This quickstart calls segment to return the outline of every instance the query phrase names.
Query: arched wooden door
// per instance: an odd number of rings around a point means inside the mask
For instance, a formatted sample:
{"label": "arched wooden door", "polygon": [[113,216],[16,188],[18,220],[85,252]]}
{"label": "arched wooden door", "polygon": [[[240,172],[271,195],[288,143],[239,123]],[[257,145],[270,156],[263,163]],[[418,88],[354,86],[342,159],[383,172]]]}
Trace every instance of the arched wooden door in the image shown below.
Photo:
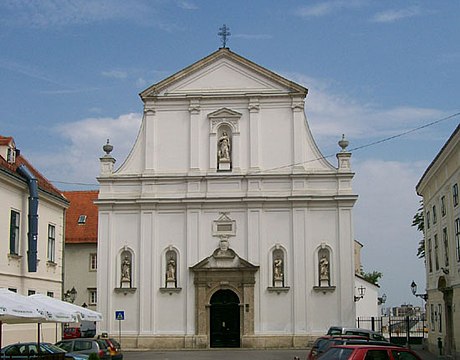
{"label": "arched wooden door", "polygon": [[210,347],[240,347],[240,319],[239,298],[233,291],[226,289],[222,290],[219,290],[212,295],[210,302],[211,306],[210,311]]}

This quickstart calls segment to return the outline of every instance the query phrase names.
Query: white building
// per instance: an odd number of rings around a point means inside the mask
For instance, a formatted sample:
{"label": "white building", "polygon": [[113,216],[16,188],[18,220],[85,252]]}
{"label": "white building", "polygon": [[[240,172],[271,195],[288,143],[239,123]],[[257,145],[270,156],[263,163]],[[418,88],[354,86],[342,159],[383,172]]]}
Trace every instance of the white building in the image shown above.
{"label": "white building", "polygon": [[[12,137],[6,137],[0,136],[0,253],[2,259],[0,263],[0,288],[6,288],[24,295],[40,293],[61,299],[63,275],[62,259],[63,255],[65,210],[69,204],[64,196],[31,165],[19,152]],[[37,333],[37,325],[3,325],[2,345],[19,341],[36,341]],[[60,331],[56,332],[56,324],[43,325],[42,334],[42,340],[54,342],[60,337]]]}
{"label": "white building", "polygon": [[[352,209],[357,197],[352,190],[351,154],[346,151],[347,141],[341,140],[337,169],[324,159],[314,142],[304,112],[307,89],[280,76],[240,56],[226,48],[222,48],[203,59],[143,91],[140,95],[144,105],[144,116],[138,137],[126,161],[115,171],[110,145],[105,146],[106,155],[101,158],[99,205],[98,266],[98,310],[105,315],[100,330],[116,335],[121,321],[123,346],[153,348],[272,347],[305,346],[312,337],[324,333],[331,324],[355,325],[353,220]],[[124,320],[115,320],[115,311],[124,311]]]}
{"label": "white building", "polygon": [[426,170],[416,187],[417,193],[423,197],[424,211],[424,228],[426,279],[426,289],[427,295],[426,312],[429,320],[428,333],[428,343],[430,351],[438,354],[438,338],[442,341],[444,354],[451,355],[455,358],[460,358],[460,304],[460,202],[459,195],[460,173],[460,124]]}

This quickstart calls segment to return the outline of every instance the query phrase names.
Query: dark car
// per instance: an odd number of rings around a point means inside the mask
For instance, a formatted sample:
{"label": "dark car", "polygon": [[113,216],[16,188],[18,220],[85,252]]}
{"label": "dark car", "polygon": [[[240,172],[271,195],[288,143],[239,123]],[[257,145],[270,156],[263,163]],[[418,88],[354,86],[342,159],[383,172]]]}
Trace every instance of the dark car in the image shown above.
{"label": "dark car", "polygon": [[379,333],[368,329],[358,328],[351,328],[336,326],[331,326],[328,331],[326,335],[356,335],[366,337],[373,340],[382,341],[387,341],[387,339]]}
{"label": "dark car", "polygon": [[70,353],[50,343],[44,343],[30,342],[28,343],[18,343],[5,346],[0,351],[0,359],[7,359],[17,360],[30,359],[36,359],[44,357],[49,360],[84,360],[88,359],[88,355]]}
{"label": "dark car", "polygon": [[79,339],[68,339],[62,340],[56,343],[56,346],[69,352],[80,354],[84,354],[89,355],[93,353],[96,353],[100,359],[106,360],[110,360],[111,356],[109,348],[106,342],[100,339],[77,338]]}
{"label": "dark car", "polygon": [[314,360],[321,356],[325,352],[332,346],[341,344],[345,344],[350,341],[360,341],[365,342],[369,340],[368,338],[362,336],[354,335],[326,335],[320,337],[316,339],[307,357],[307,360]]}
{"label": "dark car", "polygon": [[406,348],[390,345],[340,345],[338,346],[333,346],[321,356],[321,360],[421,360],[421,358],[414,352]]}

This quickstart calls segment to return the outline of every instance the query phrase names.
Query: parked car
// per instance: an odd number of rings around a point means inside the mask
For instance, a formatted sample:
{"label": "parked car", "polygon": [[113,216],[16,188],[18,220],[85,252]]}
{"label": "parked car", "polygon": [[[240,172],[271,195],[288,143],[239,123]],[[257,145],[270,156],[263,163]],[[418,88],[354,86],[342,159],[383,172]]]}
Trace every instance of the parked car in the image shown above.
{"label": "parked car", "polygon": [[307,357],[307,360],[315,360],[319,357],[325,352],[332,346],[341,344],[345,344],[349,342],[360,341],[365,343],[370,340],[366,337],[355,335],[326,335],[320,337],[316,339]]}
{"label": "parked car", "polygon": [[384,336],[377,332],[368,329],[358,328],[351,328],[336,326],[331,326],[328,331],[326,335],[356,335],[366,337],[373,340],[382,341],[388,341]]}
{"label": "parked car", "polygon": [[332,347],[321,356],[321,360],[421,360],[421,358],[414,352],[406,348],[390,345],[340,345]]}
{"label": "parked car", "polygon": [[99,359],[106,360],[110,360],[111,358],[110,351],[106,342],[100,339],[79,338],[77,339],[65,339],[60,341],[56,343],[56,346],[69,352],[89,355],[95,353],[98,355]]}
{"label": "parked car", "polygon": [[5,346],[0,351],[0,359],[7,359],[19,360],[26,359],[36,359],[40,356],[41,357],[45,356],[47,360],[88,360],[88,355],[72,353],[66,351],[52,344],[41,342],[38,346],[38,342],[29,342],[27,343],[18,343]]}
{"label": "parked car", "polygon": [[66,339],[80,338],[81,337],[81,333],[80,328],[76,327],[65,327],[63,331],[63,338]]}
{"label": "parked car", "polygon": [[110,354],[112,358],[112,360],[121,360],[123,359],[123,355],[121,351],[121,345],[114,338],[102,337],[98,336],[98,340],[99,339],[106,342],[109,349]]}

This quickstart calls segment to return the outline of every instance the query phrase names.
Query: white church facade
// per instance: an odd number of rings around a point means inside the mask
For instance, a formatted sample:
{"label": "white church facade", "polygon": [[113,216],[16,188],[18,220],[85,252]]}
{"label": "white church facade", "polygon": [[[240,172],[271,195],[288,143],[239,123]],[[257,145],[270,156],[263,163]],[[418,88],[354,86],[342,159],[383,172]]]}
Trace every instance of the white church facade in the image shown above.
{"label": "white church facade", "polygon": [[[357,197],[352,190],[351,154],[346,150],[347,141],[340,141],[336,168],[323,158],[312,137],[304,111],[307,89],[252,62],[224,47],[142,92],[144,115],[137,139],[127,159],[116,171],[110,145],[103,147],[107,154],[101,157],[98,238],[98,309],[105,316],[98,331],[117,335],[121,324],[123,346],[143,348],[190,348],[235,347],[253,348],[304,347],[313,337],[324,333],[330,325],[355,326],[353,221],[352,210]],[[124,311],[124,320],[115,319],[115,311]]]}

